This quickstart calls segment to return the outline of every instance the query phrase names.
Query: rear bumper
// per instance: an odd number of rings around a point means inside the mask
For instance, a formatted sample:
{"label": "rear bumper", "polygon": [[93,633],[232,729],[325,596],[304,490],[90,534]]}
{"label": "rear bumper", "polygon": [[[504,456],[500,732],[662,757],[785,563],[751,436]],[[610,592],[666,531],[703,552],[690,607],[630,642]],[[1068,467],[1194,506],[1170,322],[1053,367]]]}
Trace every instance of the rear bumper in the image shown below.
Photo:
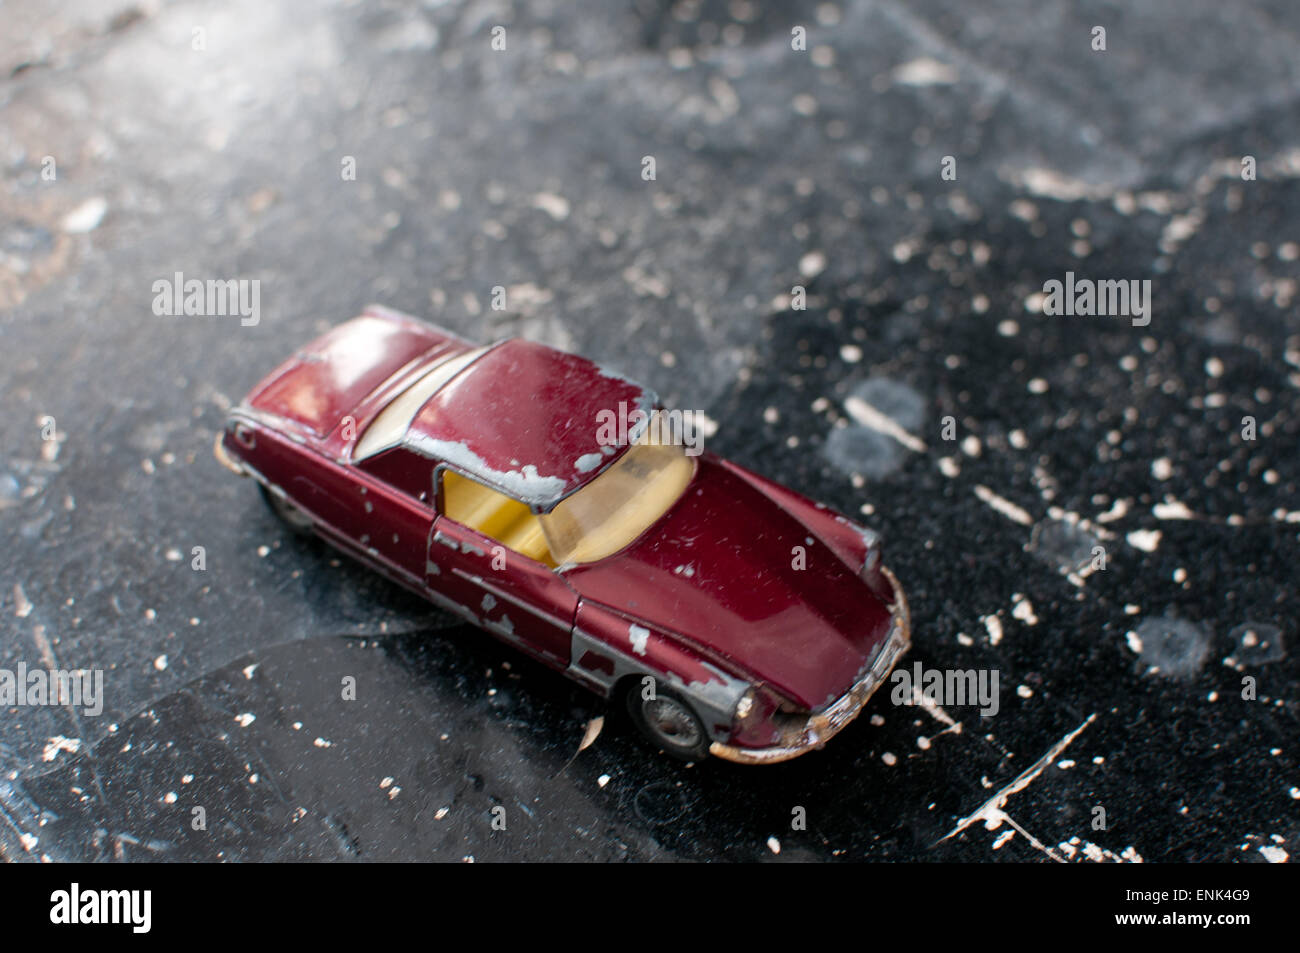
{"label": "rear bumper", "polygon": [[822,711],[812,714],[802,726],[792,730],[776,745],[764,748],[742,748],[715,742],[710,747],[710,752],[715,756],[741,764],[770,764],[792,759],[808,751],[820,748],[856,718],[876,690],[886,679],[894,666],[910,647],[910,612],[905,595],[896,577],[888,568],[881,567],[895,594],[891,607],[892,623],[890,633],[867,674],[838,699]]}

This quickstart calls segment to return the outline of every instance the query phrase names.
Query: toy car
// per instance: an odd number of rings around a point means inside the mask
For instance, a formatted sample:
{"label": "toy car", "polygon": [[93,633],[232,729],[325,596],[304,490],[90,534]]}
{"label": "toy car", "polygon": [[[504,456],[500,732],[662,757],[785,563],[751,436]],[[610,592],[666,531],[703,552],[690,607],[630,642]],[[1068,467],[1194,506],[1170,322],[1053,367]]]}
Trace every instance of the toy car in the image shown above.
{"label": "toy car", "polygon": [[[652,392],[583,358],[515,337],[483,347],[389,309],[373,307],[315,340],[273,371],[232,412],[213,449],[225,467],[256,479],[270,507],[294,529],[314,533],[359,560],[626,708],[634,724],[661,750],[689,761],[711,754],[742,763],[775,763],[819,747],[853,720],[909,645],[909,610],[898,581],[882,563],[878,535],[798,494],[718,457],[648,436],[663,409]],[[621,440],[611,440],[597,423],[621,407],[632,421]]]}

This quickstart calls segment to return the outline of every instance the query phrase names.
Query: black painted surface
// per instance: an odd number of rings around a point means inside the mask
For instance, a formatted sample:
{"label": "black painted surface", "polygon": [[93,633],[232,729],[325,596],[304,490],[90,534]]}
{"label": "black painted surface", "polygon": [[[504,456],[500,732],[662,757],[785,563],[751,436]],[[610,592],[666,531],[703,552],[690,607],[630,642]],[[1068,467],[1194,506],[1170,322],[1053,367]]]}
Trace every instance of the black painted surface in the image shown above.
{"label": "black painted surface", "polygon": [[[1300,275],[1300,19],[1287,3],[1166,2],[1078,11],[1064,3],[876,2],[821,5],[80,3],[4,5],[0,64],[0,379],[6,410],[0,417],[0,664],[103,669],[108,705],[98,718],[49,707],[0,708],[0,849],[6,859],[773,859],[883,860],[1283,860],[1300,839],[1296,639],[1300,337],[1293,300]],[[274,521],[251,486],[218,468],[209,449],[226,407],[287,351],[376,299],[482,340],[515,332],[574,349],[647,381],[670,405],[702,409],[720,425],[710,447],[876,526],[912,601],[916,643],[906,664],[999,671],[1000,711],[947,708],[959,728],[881,695],[827,750],[777,767],[679,766],[653,755],[612,719],[592,747],[574,756],[598,700]],[[1152,323],[1035,314],[1033,294],[1067,271],[1098,279],[1151,279]],[[261,280],[261,320],[154,315],[154,280],[185,276]],[[856,421],[863,400],[915,437],[911,447]],[[1012,782],[1081,725],[1076,737],[1022,788]],[[1108,569],[1067,580],[1102,545]],[[792,285],[807,286],[808,310],[788,309]],[[808,28],[808,51],[790,50],[791,26]],[[508,288],[508,311],[490,310],[495,285]],[[1107,51],[1089,48],[1096,23],[1107,26]],[[489,48],[495,24],[507,25],[507,50]],[[1258,178],[1241,180],[1243,155],[1257,157]],[[1242,700],[1242,677],[1257,679],[1257,700]],[[340,178],[343,157],[356,157],[356,181]]]}

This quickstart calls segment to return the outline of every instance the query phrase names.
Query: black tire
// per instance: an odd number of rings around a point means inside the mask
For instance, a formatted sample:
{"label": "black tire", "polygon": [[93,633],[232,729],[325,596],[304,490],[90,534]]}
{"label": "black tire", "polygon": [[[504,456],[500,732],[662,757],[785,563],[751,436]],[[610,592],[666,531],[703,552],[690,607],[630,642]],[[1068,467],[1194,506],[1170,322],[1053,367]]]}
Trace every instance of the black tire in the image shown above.
{"label": "black tire", "polygon": [[703,722],[685,699],[656,680],[652,699],[645,698],[646,691],[642,679],[631,679],[624,695],[625,707],[632,722],[651,745],[675,758],[685,761],[700,762],[708,757],[710,740]]}
{"label": "black tire", "polygon": [[314,534],[314,525],[310,517],[293,503],[280,497],[265,486],[259,483],[259,488],[264,500],[275,515],[294,533],[301,536],[310,536]]}

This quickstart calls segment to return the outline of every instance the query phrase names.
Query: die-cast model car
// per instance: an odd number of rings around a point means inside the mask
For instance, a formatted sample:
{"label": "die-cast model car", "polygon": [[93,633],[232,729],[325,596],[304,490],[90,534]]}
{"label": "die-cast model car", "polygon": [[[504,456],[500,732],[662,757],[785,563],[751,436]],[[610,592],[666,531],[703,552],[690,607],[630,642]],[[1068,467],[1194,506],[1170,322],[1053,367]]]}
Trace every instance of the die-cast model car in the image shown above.
{"label": "die-cast model car", "polygon": [[[519,338],[482,346],[394,311],[373,307],[308,344],[264,378],[231,413],[213,449],[224,466],[257,480],[270,506],[295,530],[314,533],[359,560],[626,708],[633,722],[659,749],[689,761],[711,754],[741,763],[776,763],[821,746],[854,719],[909,645],[909,609],[875,533],[792,491],[714,455],[651,436],[665,411],[652,392],[583,358]],[[631,422],[616,440],[602,422],[620,410]]]}

